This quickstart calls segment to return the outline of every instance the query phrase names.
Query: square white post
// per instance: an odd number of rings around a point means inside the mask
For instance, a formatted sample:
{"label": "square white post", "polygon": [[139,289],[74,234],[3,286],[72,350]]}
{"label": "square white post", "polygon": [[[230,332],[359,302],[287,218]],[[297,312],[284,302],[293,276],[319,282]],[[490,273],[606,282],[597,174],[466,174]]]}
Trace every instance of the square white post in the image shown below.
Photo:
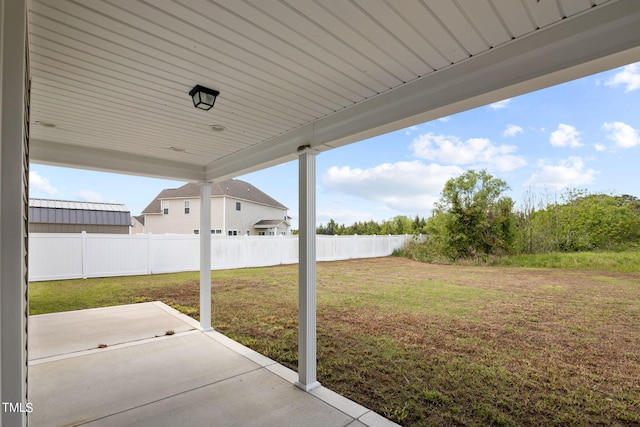
{"label": "square white post", "polygon": [[211,224],[211,201],[212,187],[211,183],[206,182],[200,184],[200,232],[199,236],[200,242],[200,326],[203,331],[212,330],[211,321]]}
{"label": "square white post", "polygon": [[3,407],[0,411],[0,426],[27,426],[27,342],[27,326],[28,316],[27,289],[28,187],[28,137],[27,129],[29,96],[27,90],[28,77],[26,36],[27,14],[26,0],[0,0],[0,376],[1,380],[0,397]]}
{"label": "square white post", "polygon": [[306,391],[321,386],[316,377],[317,368],[316,363],[316,236],[315,232],[316,212],[316,199],[315,160],[316,154],[308,147],[302,147],[298,150],[299,154],[299,209],[300,213],[299,228],[299,298],[298,379],[296,386]]}

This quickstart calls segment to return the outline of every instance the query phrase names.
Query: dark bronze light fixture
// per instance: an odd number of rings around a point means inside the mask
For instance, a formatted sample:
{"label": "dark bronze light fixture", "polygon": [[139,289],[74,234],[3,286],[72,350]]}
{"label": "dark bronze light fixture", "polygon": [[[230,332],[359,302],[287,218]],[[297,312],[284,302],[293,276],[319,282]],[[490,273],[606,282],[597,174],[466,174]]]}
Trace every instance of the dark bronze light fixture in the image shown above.
{"label": "dark bronze light fixture", "polygon": [[188,93],[192,98],[194,106],[197,108],[205,110],[210,110],[214,105],[216,99],[220,92],[212,89],[197,85]]}

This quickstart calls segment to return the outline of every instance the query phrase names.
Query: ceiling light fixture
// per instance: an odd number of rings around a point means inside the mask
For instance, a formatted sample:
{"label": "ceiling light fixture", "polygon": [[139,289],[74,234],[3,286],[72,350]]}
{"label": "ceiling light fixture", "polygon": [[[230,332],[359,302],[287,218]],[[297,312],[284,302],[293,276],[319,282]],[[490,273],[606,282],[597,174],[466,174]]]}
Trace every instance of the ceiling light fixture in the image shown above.
{"label": "ceiling light fixture", "polygon": [[197,85],[188,93],[192,98],[195,107],[206,111],[210,110],[214,105],[216,99],[220,92],[212,89]]}

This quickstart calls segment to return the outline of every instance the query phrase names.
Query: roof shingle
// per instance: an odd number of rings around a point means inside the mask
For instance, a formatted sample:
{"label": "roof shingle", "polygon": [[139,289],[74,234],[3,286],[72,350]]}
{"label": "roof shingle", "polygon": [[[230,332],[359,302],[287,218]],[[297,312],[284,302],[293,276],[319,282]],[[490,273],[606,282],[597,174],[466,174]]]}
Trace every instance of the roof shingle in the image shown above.
{"label": "roof shingle", "polygon": [[[238,179],[230,179],[212,184],[212,197],[217,197],[226,196],[283,209],[288,208],[251,184]],[[142,212],[142,214],[150,214],[161,213],[161,199],[188,198],[198,198],[200,194],[200,187],[198,183],[188,183],[179,188],[162,190],[156,197]]]}

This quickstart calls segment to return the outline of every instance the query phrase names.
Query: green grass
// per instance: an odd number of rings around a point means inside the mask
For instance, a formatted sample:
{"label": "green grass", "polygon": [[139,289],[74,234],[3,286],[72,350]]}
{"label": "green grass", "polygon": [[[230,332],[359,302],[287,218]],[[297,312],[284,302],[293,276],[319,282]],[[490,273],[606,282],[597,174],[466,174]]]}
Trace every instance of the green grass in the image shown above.
{"label": "green grass", "polygon": [[640,272],[640,250],[579,252],[558,252],[539,254],[523,254],[498,257],[494,256],[482,256],[472,259],[461,259],[455,262],[434,253],[427,245],[410,241],[404,249],[395,251],[394,255],[423,262],[440,264],[508,266],[534,268],[548,268],[582,270],[590,270],[624,272]]}
{"label": "green grass", "polygon": [[[640,417],[640,273],[613,271],[608,267],[599,270],[547,269],[529,265],[524,268],[424,264],[399,257],[317,264],[318,380],[324,385],[406,426],[439,426],[638,425]],[[212,324],[217,330],[295,370],[297,366],[297,265],[212,272]],[[31,314],[153,300],[161,300],[194,317],[198,317],[199,289],[197,272],[163,275],[32,283],[30,287]]]}
{"label": "green grass", "polygon": [[517,255],[493,259],[493,265],[510,266],[516,266],[534,268],[551,268],[626,272],[640,272],[640,251],[625,251],[621,252],[582,252]]}
{"label": "green grass", "polygon": [[145,291],[152,289],[156,290],[169,289],[191,282],[197,284],[197,276],[192,273],[173,274],[146,276],[133,276],[106,278],[66,280],[60,281],[34,282],[29,285],[29,309],[31,315],[118,305],[149,301]]}

